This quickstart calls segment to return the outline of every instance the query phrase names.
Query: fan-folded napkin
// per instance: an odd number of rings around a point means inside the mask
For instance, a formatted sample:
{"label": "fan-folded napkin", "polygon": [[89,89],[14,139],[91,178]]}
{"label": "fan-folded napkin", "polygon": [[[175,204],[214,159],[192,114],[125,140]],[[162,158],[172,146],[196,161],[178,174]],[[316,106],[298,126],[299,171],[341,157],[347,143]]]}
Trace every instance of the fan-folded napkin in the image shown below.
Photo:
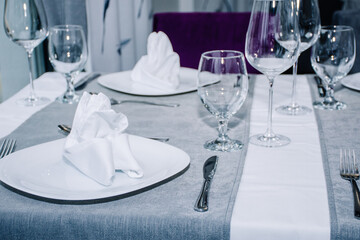
{"label": "fan-folded napkin", "polygon": [[101,93],[94,95],[84,92],[80,100],[74,117],[72,129],[65,142],[64,151],[63,156],[81,172],[99,183],[107,186],[111,185],[115,174],[115,170],[121,170],[130,177],[135,178],[139,178],[143,176],[143,171],[132,154],[127,134],[122,132],[128,127],[128,121],[126,116],[122,113],[118,113],[111,109],[110,101],[108,97]]}
{"label": "fan-folded napkin", "polygon": [[161,31],[157,33],[153,31],[149,36],[147,42],[147,55],[141,57],[139,61],[136,64],[131,73],[131,79],[135,82],[155,88],[165,91],[174,90],[179,86],[179,80],[180,64],[179,55],[173,51],[172,45],[167,35]]}

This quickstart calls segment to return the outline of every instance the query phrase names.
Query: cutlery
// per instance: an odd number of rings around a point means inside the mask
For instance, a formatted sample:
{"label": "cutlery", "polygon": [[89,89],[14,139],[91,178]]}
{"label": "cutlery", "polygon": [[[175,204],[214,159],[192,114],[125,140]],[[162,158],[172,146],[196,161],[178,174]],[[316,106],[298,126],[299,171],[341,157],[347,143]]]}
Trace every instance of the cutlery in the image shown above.
{"label": "cutlery", "polygon": [[321,97],[325,97],[326,93],[326,89],[322,83],[322,79],[320,77],[316,76],[314,78],[317,84],[317,86],[320,98]]}
{"label": "cutlery", "polygon": [[350,181],[352,187],[354,202],[354,215],[356,218],[360,218],[360,195],[358,187],[356,182],[359,178],[359,172],[354,150],[350,151],[351,150],[344,150],[340,149],[340,174],[343,179]]}
{"label": "cutlery", "polygon": [[[181,104],[169,103],[170,104],[164,103],[160,103],[148,101],[140,100],[117,100],[113,98],[110,98],[110,101],[111,105],[116,105],[124,103],[139,103],[153,105],[159,106],[172,107],[179,107],[180,105]],[[90,92],[90,94],[99,94],[96,92]]]}
{"label": "cutlery", "polygon": [[74,83],[74,87],[75,91],[78,91],[84,89],[88,83],[97,78],[102,74],[99,73],[91,73],[87,75],[81,79],[75,84]]}
{"label": "cutlery", "polygon": [[[63,133],[68,134],[70,133],[71,129],[71,127],[67,125],[63,124],[59,124],[61,125],[58,125],[58,127]],[[163,137],[148,137],[149,139],[156,140],[162,142],[168,142],[169,140],[169,138]]]}
{"label": "cutlery", "polygon": [[160,103],[148,101],[138,100],[117,100],[113,98],[110,98],[111,105],[116,105],[124,103],[140,103],[144,104],[160,106],[169,107],[178,107],[181,105],[179,104],[168,103],[170,104],[163,103]]}
{"label": "cutlery", "polygon": [[2,158],[8,155],[13,152],[16,142],[16,140],[12,139],[5,139],[2,143],[0,149],[0,158]]}
{"label": "cutlery", "polygon": [[203,212],[208,211],[208,197],[211,183],[215,173],[218,160],[218,156],[212,156],[205,161],[203,168],[203,172],[204,182],[200,193],[194,207],[194,210],[199,212]]}

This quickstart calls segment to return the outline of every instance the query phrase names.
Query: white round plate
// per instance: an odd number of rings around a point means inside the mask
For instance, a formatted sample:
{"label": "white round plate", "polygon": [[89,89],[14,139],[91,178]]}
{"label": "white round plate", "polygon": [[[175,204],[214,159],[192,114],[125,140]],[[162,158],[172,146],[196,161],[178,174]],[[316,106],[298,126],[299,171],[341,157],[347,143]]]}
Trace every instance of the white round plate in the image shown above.
{"label": "white round plate", "polygon": [[341,84],[342,82],[342,85],[348,88],[360,91],[360,74],[351,74],[353,75],[349,75],[342,79]]}
{"label": "white round plate", "polygon": [[150,186],[160,182],[180,173],[188,167],[190,163],[190,159],[189,155],[180,149],[167,144],[133,135],[129,135],[129,143],[135,158],[137,159],[144,172],[144,177],[137,179],[131,178],[121,171],[116,171],[115,177],[111,186],[104,186],[98,183],[86,176],[63,160],[62,155],[65,139],[49,142],[21,150],[7,156],[0,161],[0,180],[7,185],[26,193],[50,199],[75,201],[80,200],[94,200],[112,197],[130,193]]}
{"label": "white round plate", "polygon": [[137,83],[131,80],[131,71],[127,71],[109,74],[101,76],[97,80],[99,84],[107,88],[121,92],[135,95],[148,96],[164,96],[173,95],[190,92],[197,90],[197,70],[189,68],[180,68],[180,84],[178,88],[174,90],[167,91],[163,91],[159,89]]}

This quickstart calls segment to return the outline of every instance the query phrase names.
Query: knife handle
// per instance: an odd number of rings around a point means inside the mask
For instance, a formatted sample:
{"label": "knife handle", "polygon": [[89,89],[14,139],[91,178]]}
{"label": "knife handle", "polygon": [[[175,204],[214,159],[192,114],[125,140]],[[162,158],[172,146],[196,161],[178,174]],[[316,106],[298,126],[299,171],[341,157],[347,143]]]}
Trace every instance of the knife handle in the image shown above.
{"label": "knife handle", "polygon": [[360,218],[360,196],[359,189],[355,180],[353,179],[349,180],[351,181],[353,193],[354,203],[354,214],[355,218]]}
{"label": "knife handle", "polygon": [[204,212],[208,210],[208,197],[210,186],[211,181],[209,180],[205,180],[204,182],[200,193],[194,207],[194,210],[200,212]]}

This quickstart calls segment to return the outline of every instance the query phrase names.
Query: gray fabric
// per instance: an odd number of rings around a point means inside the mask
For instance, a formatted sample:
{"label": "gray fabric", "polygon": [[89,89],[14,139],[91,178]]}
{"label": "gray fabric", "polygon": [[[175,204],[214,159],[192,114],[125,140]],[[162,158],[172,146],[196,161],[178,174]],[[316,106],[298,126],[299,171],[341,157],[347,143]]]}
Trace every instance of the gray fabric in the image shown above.
{"label": "gray fabric", "polygon": [[[358,157],[360,152],[360,137],[359,133],[360,121],[358,114],[360,111],[360,93],[343,87],[339,83],[336,89],[335,96],[338,100],[344,101],[348,105],[347,109],[340,111],[331,111],[315,110],[319,131],[319,135],[321,144],[324,170],[327,186],[331,226],[331,239],[336,240],[348,240],[360,238],[360,221],[354,218],[353,205],[353,199],[351,186],[349,182],[342,179],[339,174],[339,163],[340,149],[354,149]],[[318,94],[314,79],[310,76],[308,79],[311,86],[313,100],[320,100]]]}
{"label": "gray fabric", "polygon": [[[146,99],[167,102],[177,102],[182,105],[178,108],[169,108],[130,103],[114,106],[115,111],[120,111],[127,115],[130,125],[127,132],[133,134],[144,136],[167,136],[171,139],[169,143],[186,151],[191,157],[190,167],[186,172],[173,180],[149,190],[132,196],[94,204],[69,204],[49,202],[41,200],[37,200],[0,186],[0,231],[2,239],[159,239],[217,239],[230,239],[230,222],[234,203],[241,177],[248,144],[249,130],[249,113],[252,101],[252,89],[249,97],[239,113],[234,116],[230,122],[230,136],[242,140],[245,144],[243,151],[228,153],[216,153],[219,157],[218,165],[210,193],[210,208],[208,212],[200,213],[194,211],[193,207],[202,185],[202,165],[207,158],[216,154],[203,148],[204,141],[215,138],[218,133],[215,128],[217,124],[213,116],[209,114],[201,104],[196,92],[182,95],[154,98],[150,97]],[[40,143],[64,137],[55,128],[60,123],[71,124],[76,106],[53,103],[33,116],[9,136],[18,140],[17,150]],[[122,94],[100,87],[95,81],[87,86],[87,91],[101,91],[111,97],[115,97],[119,99],[135,99],[146,98]]]}
{"label": "gray fabric", "polygon": [[351,10],[346,10],[336,11],[333,16],[333,24],[340,25],[347,25],[353,27],[355,33],[356,43],[356,57],[354,65],[350,72],[351,73],[353,73],[360,72],[360,9],[353,9]]}

